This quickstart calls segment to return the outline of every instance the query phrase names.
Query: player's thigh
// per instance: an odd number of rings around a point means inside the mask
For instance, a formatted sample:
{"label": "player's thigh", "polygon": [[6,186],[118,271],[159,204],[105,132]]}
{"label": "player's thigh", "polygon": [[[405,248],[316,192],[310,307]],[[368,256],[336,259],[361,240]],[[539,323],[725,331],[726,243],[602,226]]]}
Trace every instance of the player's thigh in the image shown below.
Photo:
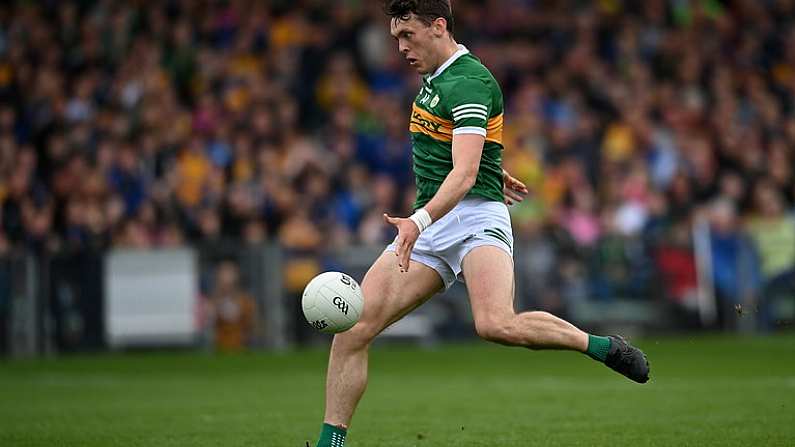
{"label": "player's thigh", "polygon": [[384,329],[426,301],[444,287],[439,273],[425,265],[412,260],[408,272],[401,272],[395,254],[391,252],[384,252],[375,262],[368,271],[362,283],[362,290],[364,297],[364,311],[361,319],[351,330],[352,334],[369,339],[373,338]]}
{"label": "player's thigh", "polygon": [[486,245],[474,248],[465,256],[462,262],[462,270],[470,299],[471,307],[476,328],[498,323],[500,319],[510,318],[514,313],[514,265],[511,256],[499,247]]}

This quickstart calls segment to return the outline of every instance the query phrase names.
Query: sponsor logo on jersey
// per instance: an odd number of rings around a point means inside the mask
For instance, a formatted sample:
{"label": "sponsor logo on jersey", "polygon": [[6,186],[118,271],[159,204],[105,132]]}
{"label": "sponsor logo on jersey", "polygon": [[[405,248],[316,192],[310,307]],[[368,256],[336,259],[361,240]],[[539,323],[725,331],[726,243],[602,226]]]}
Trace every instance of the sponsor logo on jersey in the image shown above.
{"label": "sponsor logo on jersey", "polygon": [[412,123],[416,123],[427,129],[431,130],[434,132],[439,132],[442,125],[441,123],[435,122],[425,118],[418,111],[414,111],[412,115]]}
{"label": "sponsor logo on jersey", "polygon": [[[420,107],[415,103],[412,110],[409,131],[415,133],[422,133],[442,142],[452,142],[454,122],[450,120],[446,120]],[[502,144],[503,136],[503,113],[489,119],[486,126],[487,134],[486,141]]]}
{"label": "sponsor logo on jersey", "polygon": [[413,133],[419,133],[427,135],[438,141],[445,142],[452,142],[452,130],[453,122],[442,118],[420,107],[415,103],[412,110],[409,131]]}

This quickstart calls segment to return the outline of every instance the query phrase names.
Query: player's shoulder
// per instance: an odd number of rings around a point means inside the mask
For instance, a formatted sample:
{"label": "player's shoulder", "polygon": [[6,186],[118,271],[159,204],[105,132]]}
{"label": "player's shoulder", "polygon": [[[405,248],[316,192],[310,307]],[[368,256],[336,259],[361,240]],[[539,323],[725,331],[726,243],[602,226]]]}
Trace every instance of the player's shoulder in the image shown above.
{"label": "player's shoulder", "polygon": [[490,98],[490,102],[502,102],[502,91],[497,81],[486,66],[476,57],[471,54],[466,54],[460,58],[443,73],[438,82],[433,82],[445,99],[453,103],[469,99],[473,96]]}
{"label": "player's shoulder", "polygon": [[500,88],[498,83],[492,74],[484,64],[476,57],[470,54],[466,54],[449,67],[445,73],[441,82],[437,83],[441,90],[453,95],[462,94],[473,89],[479,90],[484,89],[490,90],[496,93],[500,92]]}

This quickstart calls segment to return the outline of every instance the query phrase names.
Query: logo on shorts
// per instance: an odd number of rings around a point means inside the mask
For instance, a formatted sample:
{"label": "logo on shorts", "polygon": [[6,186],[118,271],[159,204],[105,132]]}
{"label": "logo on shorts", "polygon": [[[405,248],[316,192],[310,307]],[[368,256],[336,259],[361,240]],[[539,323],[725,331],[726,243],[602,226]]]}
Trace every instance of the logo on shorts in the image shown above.
{"label": "logo on shorts", "polygon": [[435,106],[439,104],[440,98],[438,95],[435,95],[430,104],[430,107],[437,107]]}
{"label": "logo on shorts", "polygon": [[496,228],[488,228],[483,230],[484,234],[500,241],[504,243],[511,249],[513,248],[510,239],[507,235],[502,229]]}

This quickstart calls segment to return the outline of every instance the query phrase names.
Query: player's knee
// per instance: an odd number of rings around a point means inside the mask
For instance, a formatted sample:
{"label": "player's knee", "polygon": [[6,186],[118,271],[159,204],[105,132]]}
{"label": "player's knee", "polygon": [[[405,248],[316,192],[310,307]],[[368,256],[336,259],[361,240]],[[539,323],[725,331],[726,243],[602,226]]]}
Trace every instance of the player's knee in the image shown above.
{"label": "player's knee", "polygon": [[349,330],[335,335],[334,340],[334,347],[339,349],[350,350],[357,350],[366,348],[378,334],[377,327],[371,323],[360,321]]}
{"label": "player's knee", "polygon": [[485,340],[495,343],[509,345],[513,344],[514,334],[513,326],[511,322],[511,318],[498,318],[490,317],[477,320],[476,319],[475,326],[478,336]]}

